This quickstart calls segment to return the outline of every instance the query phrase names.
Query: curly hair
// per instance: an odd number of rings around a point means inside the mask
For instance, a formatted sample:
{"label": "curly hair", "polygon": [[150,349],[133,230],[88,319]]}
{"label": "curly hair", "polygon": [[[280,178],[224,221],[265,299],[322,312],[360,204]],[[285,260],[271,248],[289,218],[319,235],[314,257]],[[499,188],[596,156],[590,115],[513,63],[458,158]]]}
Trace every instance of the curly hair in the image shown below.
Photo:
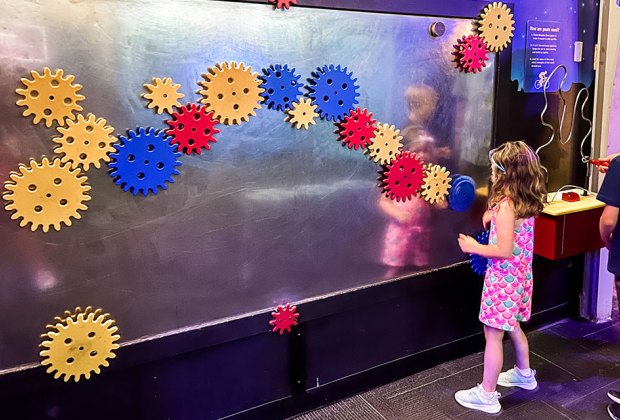
{"label": "curly hair", "polygon": [[527,218],[538,215],[542,211],[547,194],[545,182],[545,175],[541,166],[538,155],[523,141],[515,141],[505,143],[490,152],[489,157],[495,167],[496,178],[491,187],[488,202],[489,207],[498,204],[505,196],[512,200],[517,218]]}

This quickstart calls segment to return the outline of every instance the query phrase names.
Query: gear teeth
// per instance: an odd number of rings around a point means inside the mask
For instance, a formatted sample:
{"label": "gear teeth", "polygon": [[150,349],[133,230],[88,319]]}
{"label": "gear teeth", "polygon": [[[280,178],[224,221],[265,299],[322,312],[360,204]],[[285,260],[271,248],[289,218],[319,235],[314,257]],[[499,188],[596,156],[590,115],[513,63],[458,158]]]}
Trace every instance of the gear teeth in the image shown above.
{"label": "gear teeth", "polygon": [[284,111],[291,108],[293,102],[301,95],[301,91],[303,84],[299,82],[300,76],[296,74],[294,68],[289,68],[287,64],[283,65],[277,64],[263,70],[264,75],[260,77],[262,82],[260,86],[263,90],[261,96],[269,109],[274,109],[280,111]]}
{"label": "gear teeth", "polygon": [[443,202],[446,198],[452,185],[451,184],[450,172],[446,170],[446,168],[439,165],[431,164],[425,165],[425,173],[426,175],[421,194],[425,200],[432,204],[439,202]]}
{"label": "gear teeth", "polygon": [[398,202],[412,199],[415,196],[422,185],[424,178],[424,163],[415,153],[408,151],[403,151],[388,163],[381,174],[381,184],[380,186],[387,197]]}
{"label": "gear teeth", "polygon": [[403,137],[400,135],[400,131],[393,125],[378,123],[377,128],[374,132],[375,136],[371,144],[367,146],[367,152],[369,159],[381,164],[387,164],[399,153],[402,147],[401,141]]}
{"label": "gear teeth", "polygon": [[6,202],[5,209],[13,212],[10,216],[12,220],[19,220],[20,227],[26,227],[29,223],[31,231],[36,231],[40,226],[45,234],[52,227],[59,231],[63,223],[67,226],[72,226],[72,218],[82,218],[78,211],[87,209],[83,202],[90,200],[90,196],[86,193],[91,189],[86,183],[88,178],[80,173],[79,169],[71,169],[69,164],[63,164],[58,158],[51,161],[46,157],[42,157],[41,162],[30,160],[30,166],[19,164],[19,172],[12,172],[5,184],[6,191],[2,196]]}
{"label": "gear teeth", "polygon": [[116,146],[117,153],[111,155],[112,161],[109,165],[111,175],[116,185],[120,186],[125,191],[130,191],[134,196],[140,193],[146,196],[150,190],[157,194],[158,188],[164,189],[165,183],[172,175],[179,173],[174,167],[182,165],[178,159],[181,155],[176,149],[176,145],[170,145],[170,138],[165,135],[163,131],[158,131],[151,127],[147,129],[139,126],[137,133],[128,129],[128,137],[120,136],[121,143]]}
{"label": "gear teeth", "polygon": [[157,77],[152,79],[152,84],[144,84],[144,87],[150,92],[142,94],[143,98],[147,99],[147,107],[150,109],[156,108],[157,115],[165,112],[172,114],[175,107],[180,107],[179,100],[185,96],[183,93],[177,92],[182,85],[174,83],[170,77],[162,78]]}
{"label": "gear teeth", "polygon": [[376,125],[376,120],[372,118],[372,113],[368,113],[367,109],[362,110],[358,107],[355,111],[351,111],[349,115],[345,115],[344,122],[340,124],[340,129],[337,133],[344,145],[350,149],[353,148],[356,150],[359,148],[365,149],[372,142],[375,137]]}
{"label": "gear teeth", "polygon": [[252,73],[250,66],[232,61],[216,64],[216,66],[209,69],[207,74],[203,74],[204,81],[198,82],[202,89],[197,92],[202,96],[200,102],[204,104],[208,111],[213,111],[216,119],[226,125],[239,124],[243,121],[247,121],[250,115],[255,115],[254,110],[261,108],[260,103],[262,99],[260,95],[263,91],[256,73]]}
{"label": "gear teeth", "polygon": [[500,2],[494,2],[484,8],[479,21],[479,31],[487,43],[489,51],[500,52],[510,43],[513,36],[514,28],[514,20],[510,9],[504,4]]}
{"label": "gear teeth", "polygon": [[317,109],[321,118],[336,122],[343,118],[350,110],[355,108],[359,94],[357,91],[360,87],[355,84],[356,80],[347,72],[347,68],[340,65],[336,66],[332,65],[326,65],[312,73],[313,79],[309,80],[310,84],[307,88],[313,105],[317,105]]}
{"label": "gear teeth", "polygon": [[[92,373],[100,374],[102,367],[110,366],[108,360],[116,357],[114,351],[120,346],[116,343],[120,338],[113,320],[108,318],[109,314],[102,315],[100,308],[93,312],[90,306],[84,313],[78,307],[73,314],[65,310],[65,317],[53,326],[48,325],[49,332],[42,335],[43,340],[40,344],[41,365],[47,366],[46,372],[53,375],[56,380],[62,378],[66,382],[72,379],[76,382],[80,380],[83,375],[86,380],[90,378]],[[66,343],[73,344],[67,347]],[[54,317],[56,321],[60,317]]]}
{"label": "gear teeth", "polygon": [[315,125],[316,123],[315,119],[319,116],[315,111],[317,106],[311,104],[311,100],[306,98],[301,98],[299,102],[293,103],[292,108],[288,112],[288,117],[284,119],[297,129],[308,129],[310,125]]}
{"label": "gear teeth", "polygon": [[65,127],[58,127],[57,131],[62,136],[51,139],[57,145],[54,150],[55,153],[61,156],[61,163],[70,163],[72,169],[79,168],[83,168],[86,172],[92,164],[96,168],[101,168],[101,162],[107,162],[110,160],[109,153],[115,150],[112,145],[118,140],[112,134],[114,130],[111,126],[106,125],[107,121],[102,118],[98,118],[89,113],[86,118],[79,113],[74,121],[67,120]]}
{"label": "gear teeth", "polygon": [[49,68],[45,67],[41,75],[36,71],[31,71],[32,80],[22,78],[21,82],[26,87],[16,89],[16,93],[24,98],[16,100],[16,105],[26,107],[22,114],[25,118],[34,114],[33,123],[37,124],[44,119],[46,127],[51,127],[55,121],[59,125],[64,125],[65,119],[72,121],[75,117],[74,113],[79,112],[83,109],[77,102],[86,99],[83,95],[76,93],[82,89],[81,85],[73,84],[75,77],[71,75],[64,76],[64,70],[58,69],[53,74]]}

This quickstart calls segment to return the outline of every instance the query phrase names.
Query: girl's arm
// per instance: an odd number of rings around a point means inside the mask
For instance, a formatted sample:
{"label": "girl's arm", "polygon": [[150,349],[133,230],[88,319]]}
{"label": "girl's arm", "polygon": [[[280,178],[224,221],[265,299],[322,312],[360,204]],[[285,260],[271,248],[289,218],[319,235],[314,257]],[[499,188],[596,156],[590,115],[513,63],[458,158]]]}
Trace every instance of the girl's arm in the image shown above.
{"label": "girl's arm", "polygon": [[394,201],[382,195],[379,202],[380,207],[384,213],[403,224],[408,224],[411,220],[411,215],[399,209],[395,206]]}
{"label": "girl's arm", "polygon": [[460,248],[463,252],[476,254],[487,258],[506,259],[511,257],[514,247],[514,232],[516,217],[512,206],[509,201],[505,201],[500,204],[496,218],[496,222],[497,244],[481,245],[474,238],[460,233],[458,240]]}

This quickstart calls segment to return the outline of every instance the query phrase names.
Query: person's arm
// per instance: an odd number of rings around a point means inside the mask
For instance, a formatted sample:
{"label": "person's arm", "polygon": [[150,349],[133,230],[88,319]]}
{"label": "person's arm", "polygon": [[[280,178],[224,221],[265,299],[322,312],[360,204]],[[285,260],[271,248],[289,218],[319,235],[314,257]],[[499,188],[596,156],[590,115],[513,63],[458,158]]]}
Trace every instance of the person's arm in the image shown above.
{"label": "person's arm", "polygon": [[379,202],[380,207],[384,213],[394,219],[403,224],[408,224],[411,220],[411,215],[408,213],[397,208],[394,201],[384,195],[382,195]]}
{"label": "person's arm", "polygon": [[500,204],[496,218],[496,223],[497,243],[487,245],[479,244],[474,238],[460,233],[458,240],[460,248],[463,252],[476,254],[488,258],[497,258],[506,259],[511,257],[514,249],[514,232],[516,219],[513,207],[507,200]]}
{"label": "person's arm", "polygon": [[482,217],[482,223],[484,228],[487,229],[488,229],[491,221],[492,215],[492,211],[491,209],[487,209],[484,213]]}
{"label": "person's arm", "polygon": [[600,219],[599,226],[600,234],[602,239],[605,243],[606,247],[610,246],[613,233],[616,227],[618,220],[619,208],[614,206],[606,205],[604,209]]}
{"label": "person's arm", "polygon": [[596,198],[606,204],[599,222],[599,229],[601,237],[608,248],[618,221],[618,213],[620,206],[620,159],[616,158],[610,163],[609,170],[605,177]]}

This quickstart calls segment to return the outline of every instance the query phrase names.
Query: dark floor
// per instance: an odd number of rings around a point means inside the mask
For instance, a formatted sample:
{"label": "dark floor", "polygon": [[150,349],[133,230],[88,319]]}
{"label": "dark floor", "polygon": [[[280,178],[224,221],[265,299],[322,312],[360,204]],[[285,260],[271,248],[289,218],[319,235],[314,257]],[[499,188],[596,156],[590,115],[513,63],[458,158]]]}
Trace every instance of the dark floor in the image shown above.
{"label": "dark floor", "polygon": [[[455,401],[453,397],[455,391],[476,385],[482,378],[483,354],[479,353],[455,360],[303,415],[296,418],[303,420],[326,419],[411,419],[415,420],[464,419],[477,419],[491,417],[510,419],[546,420],[559,419],[608,419],[606,407],[609,402],[606,393],[611,386],[620,390],[620,324],[618,320],[604,324],[595,324],[574,320],[565,320],[528,334],[531,353],[531,365],[538,373],[539,388],[533,392],[514,388],[497,388],[502,394],[501,402],[503,409],[499,414],[491,415],[461,407]],[[514,354],[508,340],[505,344],[505,368],[511,367],[514,362]]]}

